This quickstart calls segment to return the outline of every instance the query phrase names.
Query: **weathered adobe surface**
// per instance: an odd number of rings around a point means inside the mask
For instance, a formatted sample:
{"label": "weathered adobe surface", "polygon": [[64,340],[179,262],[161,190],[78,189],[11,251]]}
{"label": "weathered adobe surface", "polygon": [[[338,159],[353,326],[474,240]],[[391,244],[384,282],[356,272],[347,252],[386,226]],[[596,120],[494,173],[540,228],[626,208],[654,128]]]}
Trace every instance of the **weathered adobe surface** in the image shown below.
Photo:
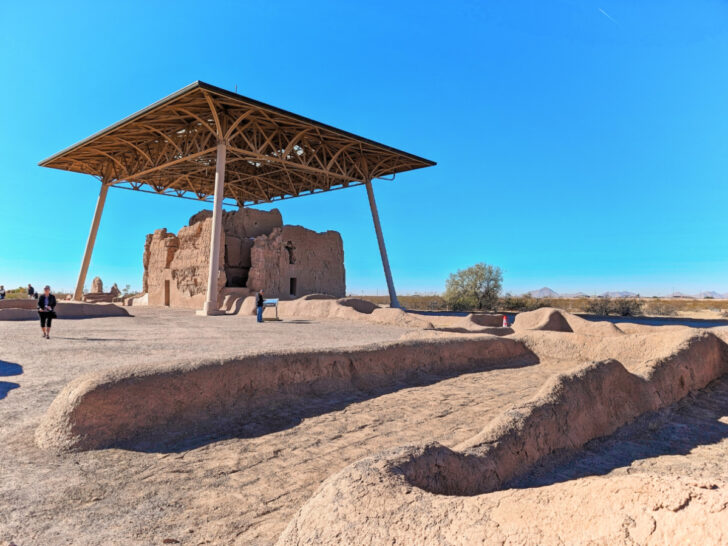
{"label": "weathered adobe surface", "polygon": [[[345,291],[345,274],[343,262],[343,243],[338,232],[318,233],[299,226],[283,226],[279,210],[242,209],[223,212],[220,261],[218,265],[218,303],[222,305],[231,288],[237,290],[237,297],[245,297],[252,291],[263,289],[268,297],[289,298],[312,292],[324,292],[333,296],[343,296]],[[148,294],[149,304],[191,308],[200,308],[206,298],[212,224],[212,213],[206,209],[192,216],[188,224],[175,235],[162,228],[147,236],[143,260],[144,268],[143,291]]]}
{"label": "weathered adobe surface", "polygon": [[[325,293],[335,297],[343,297],[345,293],[345,278],[343,242],[339,233],[334,231],[318,233],[299,226],[286,225],[272,230],[270,234],[255,238],[250,255],[252,266],[249,273],[248,286],[253,290],[263,290],[274,297],[295,297],[304,294]],[[295,290],[292,290],[290,279],[295,279]]]}
{"label": "weathered adobe surface", "polygon": [[22,299],[8,299],[0,300],[0,309],[30,309],[34,310],[37,309],[37,300],[29,298],[24,298]]}
{"label": "weathered adobe surface", "polygon": [[206,361],[154,366],[130,366],[108,372],[87,374],[69,383],[52,403],[36,432],[36,442],[41,447],[58,451],[99,449],[183,431],[190,436],[208,433],[212,427],[222,430],[226,424],[240,424],[249,412],[305,398],[356,390],[379,389],[417,373],[457,373],[487,369],[494,366],[537,363],[537,359],[523,344],[513,340],[485,336],[479,339],[409,341],[342,350],[267,353],[222,361]]}
{"label": "weathered adobe surface", "polygon": [[109,291],[110,292],[103,292],[103,280],[97,276],[92,281],[90,292],[83,296],[83,301],[91,303],[109,303],[120,297],[121,293],[116,283],[114,283]]}
{"label": "weathered adobe surface", "polygon": [[[164,229],[157,230],[152,234],[147,236],[143,260],[144,266],[143,291],[148,293],[149,305],[169,305],[175,307],[201,308],[205,301],[210,250],[210,237],[212,230],[212,217],[201,219],[193,217],[194,222],[180,229],[177,235],[169,233]],[[224,263],[224,253],[221,253],[218,271],[218,286],[224,287],[226,282]],[[221,233],[222,245],[225,245],[225,233]],[[165,283],[169,285],[167,290]]]}
{"label": "weathered adobe surface", "polygon": [[[97,304],[78,302],[57,302],[56,311],[59,319],[74,319],[108,317],[123,316],[129,316],[128,311],[122,307],[118,305],[110,303],[101,303]],[[0,321],[10,320],[14,321],[25,320],[38,320],[37,304],[37,300],[18,300],[16,301],[28,302],[33,305],[24,304],[19,308],[10,307],[0,308]]]}
{"label": "weathered adobe surface", "polygon": [[[278,316],[282,319],[306,318],[311,319],[343,319],[368,322],[378,324],[460,333],[482,333],[502,336],[514,333],[512,329],[501,327],[502,315],[478,315],[472,314],[462,317],[435,316],[409,313],[401,309],[380,306],[363,299],[354,297],[335,298],[325,294],[310,294],[297,299],[278,302]],[[256,297],[250,296],[229,312],[236,314],[251,315],[256,313]],[[275,309],[266,309],[264,317],[275,314]]]}
{"label": "weathered adobe surface", "polygon": [[[654,355],[648,345],[662,346],[662,355],[633,364],[631,373],[616,359],[593,362],[553,378],[527,403],[514,406],[492,421],[477,435],[451,449],[436,443],[396,448],[359,461],[328,479],[288,525],[277,544],[405,543],[466,544],[486,542],[493,506],[486,500],[507,482],[525,473],[541,460],[555,452],[578,449],[590,440],[608,435],[643,414],[665,408],[728,372],[728,347],[721,339],[708,332],[683,333],[667,348],[663,347],[674,331],[647,336],[611,336],[611,346],[633,337],[641,344],[641,356]],[[546,322],[548,327],[560,330],[574,319],[565,313],[558,319],[549,310],[522,322],[537,328]],[[533,332],[523,341],[532,348],[538,346],[539,336],[556,338],[575,335]],[[541,343],[540,348],[553,348],[553,344]],[[581,335],[582,346],[588,336]]]}
{"label": "weathered adobe surface", "polygon": [[[570,544],[635,544],[646,545],[723,544],[728,543],[728,466],[725,462],[728,420],[728,375],[695,395],[658,412],[646,414],[609,437],[591,442],[587,451],[562,458],[560,467],[546,469],[542,481],[532,478],[509,489],[476,496],[433,495],[413,486],[407,492],[404,506],[401,489],[379,485],[386,463],[371,464],[364,460],[345,469],[338,477],[325,482],[314,497],[324,502],[306,504],[281,537],[278,544],[428,544],[438,545],[515,544],[559,545]],[[348,489],[337,488],[345,480],[356,485]]]}

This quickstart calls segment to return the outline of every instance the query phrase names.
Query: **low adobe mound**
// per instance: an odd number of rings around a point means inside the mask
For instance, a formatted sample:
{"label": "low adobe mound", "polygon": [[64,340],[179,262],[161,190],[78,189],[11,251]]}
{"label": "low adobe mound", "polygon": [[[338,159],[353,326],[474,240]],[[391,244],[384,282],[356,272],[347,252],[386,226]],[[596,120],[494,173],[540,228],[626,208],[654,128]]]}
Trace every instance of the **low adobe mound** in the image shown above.
{"label": "low adobe mound", "polygon": [[401,381],[421,373],[442,374],[481,370],[496,366],[533,364],[538,360],[523,344],[515,340],[483,336],[478,339],[432,339],[367,346],[350,350],[275,352],[240,357],[222,361],[207,361],[151,366],[131,366],[107,372],[87,374],[68,384],[52,403],[36,432],[36,443],[41,447],[58,451],[95,449],[131,443],[182,431],[189,438],[244,421],[251,411],[271,409],[278,405],[347,391],[389,388]]}
{"label": "low adobe mound", "polygon": [[[362,298],[350,297],[336,299],[322,294],[313,294],[293,300],[280,301],[278,305],[278,315],[280,319],[301,318],[327,319],[331,318],[362,321],[374,323],[428,330],[436,329],[444,332],[467,333],[484,333],[502,336],[512,334],[513,330],[509,328],[502,328],[503,315],[483,314],[470,314],[466,316],[431,315],[411,313],[401,309],[380,306]],[[255,297],[251,296],[235,307],[228,305],[226,310],[234,309],[233,314],[251,315],[255,313]]]}
{"label": "low adobe mound", "polygon": [[612,323],[604,321],[595,322],[584,319],[560,309],[545,307],[533,311],[520,313],[516,317],[512,327],[516,332],[531,330],[537,330],[563,332],[573,332],[587,335],[604,336],[622,335],[623,331]]}
{"label": "low adobe mound", "polygon": [[472,313],[465,316],[439,315],[426,315],[429,321],[431,321],[435,329],[445,332],[462,333],[491,333],[497,335],[505,335],[512,334],[513,330],[507,327],[503,327],[503,315],[497,314],[490,314]]}
{"label": "low adobe mound", "polygon": [[6,299],[0,300],[0,310],[12,308],[13,309],[28,309],[35,310],[37,307],[37,300],[29,298],[24,298],[22,299]]}
{"label": "low adobe mound", "polygon": [[452,449],[436,444],[401,447],[359,461],[326,480],[314,497],[298,512],[278,541],[278,545],[362,543],[449,543],[466,544],[482,541],[489,518],[487,497],[473,496],[494,492],[510,480],[526,472],[539,460],[557,451],[578,449],[591,439],[607,435],[644,413],[666,407],[728,372],[728,346],[712,333],[698,332],[675,344],[669,356],[644,362],[632,373],[616,360],[594,362],[551,379],[530,402],[512,407],[475,436]]}
{"label": "low adobe mound", "polygon": [[542,308],[534,311],[521,313],[517,315],[513,324],[513,328],[517,331],[524,330],[544,330],[566,332],[574,332],[563,312],[560,310],[552,308]]}
{"label": "low adobe mound", "polygon": [[[284,319],[289,318],[326,319],[330,318],[363,321],[381,324],[422,329],[433,329],[432,323],[419,315],[410,314],[401,309],[385,307],[381,307],[366,300],[358,298],[348,298],[334,299],[319,295],[315,295],[311,298],[305,296],[294,300],[278,301],[278,317]],[[251,296],[245,299],[239,310],[239,314],[248,315],[255,313],[255,297]]]}
{"label": "low adobe mound", "polygon": [[[76,302],[59,302],[56,307],[56,311],[59,319],[73,319],[126,316],[130,316],[127,310],[115,304],[99,304]],[[0,308],[0,320],[38,320],[37,301],[33,300],[18,300],[30,302],[32,306],[25,304],[25,308]]]}

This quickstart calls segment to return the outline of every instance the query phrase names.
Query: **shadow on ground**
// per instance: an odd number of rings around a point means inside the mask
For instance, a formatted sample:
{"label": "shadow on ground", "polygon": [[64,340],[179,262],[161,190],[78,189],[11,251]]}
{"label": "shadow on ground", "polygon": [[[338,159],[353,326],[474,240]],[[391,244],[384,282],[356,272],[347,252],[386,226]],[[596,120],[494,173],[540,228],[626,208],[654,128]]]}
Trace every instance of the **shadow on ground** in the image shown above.
{"label": "shadow on ground", "polygon": [[[14,376],[23,374],[22,366],[12,363],[0,360],[0,376]],[[0,381],[0,400],[6,397],[9,391],[20,387],[19,383]]]}
{"label": "shadow on ground", "polygon": [[663,410],[643,415],[632,423],[622,427],[609,437],[592,440],[576,453],[572,452],[556,454],[545,459],[526,475],[506,484],[505,488],[528,488],[545,486],[585,477],[605,475],[616,469],[628,467],[635,461],[667,455],[688,455],[695,447],[718,443],[728,438],[728,374],[712,383],[704,389]]}
{"label": "shadow on ground", "polygon": [[293,428],[305,419],[345,409],[349,405],[364,401],[405,389],[428,386],[444,380],[471,373],[478,373],[501,369],[510,369],[521,368],[538,364],[540,360],[533,352],[516,360],[499,364],[476,364],[471,369],[437,374],[419,372],[383,388],[367,390],[352,390],[335,393],[319,397],[309,397],[283,403],[261,410],[252,411],[234,421],[220,422],[208,424],[208,429],[201,433],[190,434],[190,430],[169,432],[166,436],[156,436],[124,443],[115,446],[126,450],[153,453],[178,453],[201,447],[208,444],[235,438],[253,438]]}

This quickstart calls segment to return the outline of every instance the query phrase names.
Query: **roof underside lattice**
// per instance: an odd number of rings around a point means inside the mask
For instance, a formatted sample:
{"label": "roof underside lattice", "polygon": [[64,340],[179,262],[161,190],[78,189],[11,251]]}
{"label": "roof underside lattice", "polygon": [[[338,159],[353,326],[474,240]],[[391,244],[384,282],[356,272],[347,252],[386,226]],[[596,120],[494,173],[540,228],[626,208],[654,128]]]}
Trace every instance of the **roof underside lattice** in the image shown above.
{"label": "roof underside lattice", "polygon": [[240,205],[261,203],[356,185],[371,179],[429,166],[436,163],[201,82],[195,82],[174,94],[41,162],[43,166],[93,175],[111,185],[132,189],[206,200],[213,195],[217,143],[224,142],[227,147],[225,196]]}

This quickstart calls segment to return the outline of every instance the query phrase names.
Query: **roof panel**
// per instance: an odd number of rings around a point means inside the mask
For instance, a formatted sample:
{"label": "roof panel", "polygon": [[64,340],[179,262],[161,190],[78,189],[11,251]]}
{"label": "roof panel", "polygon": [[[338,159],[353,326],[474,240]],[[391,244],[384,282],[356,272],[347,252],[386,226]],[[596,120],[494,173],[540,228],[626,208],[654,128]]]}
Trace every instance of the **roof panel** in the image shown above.
{"label": "roof panel", "polygon": [[365,180],[434,165],[434,162],[310,119],[198,81],[41,162],[42,166],[95,175],[111,184],[178,195],[189,192],[202,199],[213,193],[217,141],[227,144],[225,197],[234,199],[240,204],[258,203],[354,185]]}

